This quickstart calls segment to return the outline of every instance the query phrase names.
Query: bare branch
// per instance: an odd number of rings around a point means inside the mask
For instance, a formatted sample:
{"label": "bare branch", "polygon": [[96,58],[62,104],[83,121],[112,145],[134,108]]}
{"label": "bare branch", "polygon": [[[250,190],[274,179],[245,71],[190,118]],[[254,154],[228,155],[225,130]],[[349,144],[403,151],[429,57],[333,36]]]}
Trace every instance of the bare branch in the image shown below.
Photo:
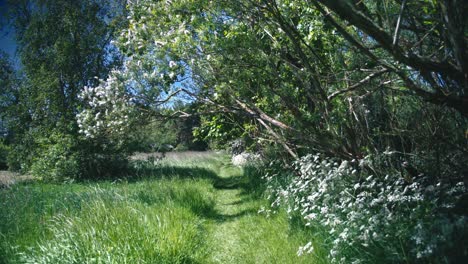
{"label": "bare branch", "polygon": [[351,86],[346,89],[337,91],[328,96],[328,100],[331,100],[335,98],[335,97],[344,93],[348,93],[349,92],[357,89],[364,84],[368,82],[372,79],[381,75],[386,72],[388,72],[388,69],[385,69],[378,71],[371,74],[365,77],[365,78]]}
{"label": "bare branch", "polygon": [[[463,80],[463,74],[456,67],[445,61],[437,61],[414,54],[406,54],[400,47],[391,45],[393,42],[391,36],[367,17],[366,17],[359,11],[355,7],[350,1],[346,0],[337,1],[335,0],[316,0],[331,9],[341,17],[367,34],[381,44],[383,48],[392,54],[395,59],[407,65],[419,70],[423,70],[440,72],[457,80]],[[316,6],[318,6],[315,0],[313,1]]]}
{"label": "bare branch", "polygon": [[297,158],[298,156],[287,144],[285,140],[281,137],[267,124],[262,120],[262,119],[258,118],[257,119],[261,125],[265,127],[267,130],[273,137],[279,141],[279,142],[292,157]]}
{"label": "bare branch", "polygon": [[293,128],[269,116],[256,106],[247,106],[247,104],[240,101],[241,100],[235,99],[235,102],[243,109],[253,116],[259,118],[268,122],[280,128],[287,130],[294,130]]}
{"label": "bare branch", "polygon": [[406,5],[406,0],[403,0],[402,2],[400,11],[399,16],[397,20],[397,22],[393,39],[393,41],[392,45],[395,46],[397,45],[400,29],[401,20],[404,9]]}

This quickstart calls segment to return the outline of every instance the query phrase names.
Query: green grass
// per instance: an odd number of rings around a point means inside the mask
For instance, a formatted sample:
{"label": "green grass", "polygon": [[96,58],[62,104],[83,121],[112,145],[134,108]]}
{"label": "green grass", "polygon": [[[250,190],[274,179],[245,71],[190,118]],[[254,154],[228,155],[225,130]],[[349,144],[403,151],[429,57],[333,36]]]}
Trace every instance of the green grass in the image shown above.
{"label": "green grass", "polygon": [[213,211],[214,203],[209,182],[205,180],[195,181],[166,180],[162,181],[155,180],[132,183],[118,183],[78,185],[73,184],[64,186],[39,184],[30,186],[18,186],[11,190],[3,191],[0,197],[3,209],[0,217],[1,243],[3,262],[60,263],[84,263],[92,259],[91,263],[137,263],[178,263],[194,263],[202,259],[206,251],[202,246],[206,235],[203,219],[199,216]]}
{"label": "green grass", "polygon": [[214,154],[210,156],[173,158],[158,162],[136,162],[134,174],[126,179],[60,185],[37,182],[13,185],[10,189],[0,189],[0,263],[323,263],[323,256],[316,253],[299,258],[296,254],[298,247],[308,242],[307,232],[293,229],[286,215],[282,213],[269,217],[256,213],[267,201],[261,198],[261,186],[256,175],[230,165],[228,157],[222,154]]}

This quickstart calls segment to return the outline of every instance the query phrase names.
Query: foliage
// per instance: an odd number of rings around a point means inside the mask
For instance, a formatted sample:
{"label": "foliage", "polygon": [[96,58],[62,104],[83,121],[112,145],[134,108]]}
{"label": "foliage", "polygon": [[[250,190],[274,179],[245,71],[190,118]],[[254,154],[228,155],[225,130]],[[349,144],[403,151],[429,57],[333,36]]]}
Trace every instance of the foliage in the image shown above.
{"label": "foliage", "polygon": [[[250,138],[261,145],[278,144],[293,157],[313,151],[318,151],[349,159],[361,158],[371,151],[383,151],[388,147],[411,153],[406,144],[401,146],[398,137],[410,123],[406,115],[416,116],[423,112],[442,111],[443,115],[436,119],[450,118],[452,123],[464,123],[465,118],[445,107],[435,110],[427,101],[438,104],[445,100],[436,90],[433,95],[423,94],[424,77],[429,84],[425,71],[420,71],[415,84],[411,82],[399,63],[415,66],[406,60],[402,62],[396,47],[389,60],[372,61],[367,58],[388,58],[385,47],[369,54],[369,48],[359,48],[353,39],[358,38],[367,46],[372,45],[372,41],[363,37],[358,28],[342,28],[336,20],[322,14],[323,6],[315,1],[311,4],[292,1],[243,1],[239,4],[219,0],[216,4],[210,1],[181,1],[166,2],[141,1],[129,4],[129,27],[120,34],[117,45],[128,58],[125,66],[113,75],[122,76],[127,96],[135,106],[145,110],[157,110],[160,105],[183,92],[200,103],[201,124],[195,131],[197,137],[212,141],[213,147],[224,147],[227,142],[242,137]],[[396,4],[386,0],[389,14],[380,13],[372,2],[357,4],[352,10],[359,8],[377,13],[387,24],[398,11]],[[404,13],[401,40],[411,38],[414,30],[407,25],[412,23]],[[463,125],[447,135],[454,144],[460,144],[459,137]],[[437,10],[429,8],[430,17],[423,18],[437,23]],[[437,124],[435,120],[419,119],[430,130]],[[418,15],[417,5],[408,5],[407,13]],[[423,46],[432,44],[423,38]],[[451,48],[447,42],[439,43]]]}
{"label": "foliage", "polygon": [[[63,180],[84,177],[95,177],[100,175],[86,173],[103,171],[106,167],[90,168],[95,165],[102,165],[106,162],[93,162],[97,155],[94,151],[110,149],[109,145],[114,143],[113,149],[119,148],[125,153],[120,140],[84,140],[79,134],[75,115],[81,107],[81,101],[78,95],[83,86],[98,82],[95,78],[106,76],[109,70],[119,62],[119,54],[110,43],[115,30],[122,26],[122,1],[45,1],[26,0],[22,1],[11,1],[9,11],[11,25],[16,31],[18,50],[21,60],[21,65],[18,79],[2,93],[2,107],[6,107],[2,119],[6,120],[11,150],[9,156],[10,169],[26,172],[30,170],[38,176],[51,180]],[[111,157],[110,152],[103,152],[100,157]]]}
{"label": "foliage", "polygon": [[65,134],[58,133],[54,133],[48,137],[36,139],[37,147],[37,151],[42,154],[33,158],[32,164],[30,170],[33,175],[40,175],[43,179],[55,181],[67,181],[80,176],[80,165],[77,156],[78,152],[74,152],[75,144],[73,137]]}
{"label": "foliage", "polygon": [[177,127],[175,126],[174,122],[169,121],[163,122],[155,120],[145,124],[137,125],[131,133],[131,147],[132,151],[145,152],[155,152],[159,150],[163,145],[177,146],[177,133],[174,132],[177,131]]}
{"label": "foliage", "polygon": [[7,163],[7,157],[10,150],[9,146],[5,144],[3,139],[0,139],[0,170],[4,170],[8,168]]}
{"label": "foliage", "polygon": [[[129,131],[130,142],[129,146],[131,151],[146,152],[165,152],[169,150],[184,151],[190,150],[199,151],[206,150],[208,147],[205,141],[194,136],[194,130],[200,123],[200,117],[194,113],[194,103],[182,104],[176,104],[168,108],[163,108],[157,115],[146,118],[140,118],[137,123],[133,126],[131,131]],[[184,112],[188,116],[177,118],[172,116],[180,112]]]}
{"label": "foliage", "polygon": [[8,132],[8,127],[10,122],[13,122],[13,118],[11,116],[12,110],[11,108],[14,103],[14,97],[17,79],[8,56],[6,53],[0,52],[0,88],[1,86],[0,95],[0,169],[4,170],[8,168],[7,163],[7,158],[10,152],[9,139],[11,137]]}
{"label": "foliage", "polygon": [[[433,1],[423,1],[408,3],[404,1],[383,1],[379,2],[367,1],[356,3],[352,1],[343,1],[320,0],[311,2],[354,48],[378,65],[395,73],[404,84],[406,88],[424,100],[436,104],[445,105],[458,111],[466,117],[468,108],[466,103],[467,79],[467,65],[466,40],[462,37],[466,32],[467,24],[463,14],[467,7],[466,3],[457,0],[437,2]],[[345,27],[336,17],[348,22],[353,27]],[[323,8],[325,7],[334,12],[335,16]],[[378,49],[372,49],[377,43]],[[444,46],[444,51],[437,49]],[[410,71],[405,73],[405,67]]]}
{"label": "foliage", "polygon": [[[325,233],[329,238],[329,259],[333,262],[341,263],[345,262],[388,263],[415,261],[449,263],[466,258],[467,253],[465,247],[467,231],[467,221],[466,214],[459,210],[460,203],[467,191],[463,181],[453,186],[443,181],[427,183],[431,178],[423,175],[413,179],[409,179],[398,173],[393,172],[385,175],[382,171],[376,175],[367,168],[379,168],[379,161],[387,157],[367,157],[354,163],[327,158],[322,155],[317,154],[304,156],[295,163],[295,170],[299,175],[282,188],[272,186],[270,190],[276,199],[272,203],[273,207],[284,205],[292,215],[297,214],[301,216],[305,225]],[[275,180],[275,176],[268,176],[271,185]],[[307,251],[313,243],[300,251]]]}

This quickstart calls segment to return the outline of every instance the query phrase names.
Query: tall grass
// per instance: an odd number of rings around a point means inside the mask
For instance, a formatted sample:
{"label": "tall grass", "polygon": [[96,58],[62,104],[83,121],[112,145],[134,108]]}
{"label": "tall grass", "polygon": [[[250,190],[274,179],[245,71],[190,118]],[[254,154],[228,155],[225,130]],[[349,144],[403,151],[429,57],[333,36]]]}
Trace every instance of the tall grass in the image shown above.
{"label": "tall grass", "polygon": [[56,185],[36,184],[14,187],[10,190],[0,191],[0,201],[2,209],[0,216],[0,263],[191,263],[202,262],[208,253],[203,243],[206,235],[204,228],[202,215],[209,214],[213,211],[214,204],[212,187],[208,180],[148,180],[132,183],[127,182]]}
{"label": "tall grass", "polygon": [[173,207],[169,208],[158,205],[149,207],[136,202],[121,200],[109,201],[99,198],[86,205],[78,216],[73,216],[62,214],[53,217],[50,221],[49,228],[52,234],[51,239],[44,240],[39,247],[29,252],[21,254],[21,259],[28,263],[85,263],[89,262],[96,263],[191,263],[195,262],[201,250],[203,239],[201,221],[195,217],[191,211],[181,207]]}

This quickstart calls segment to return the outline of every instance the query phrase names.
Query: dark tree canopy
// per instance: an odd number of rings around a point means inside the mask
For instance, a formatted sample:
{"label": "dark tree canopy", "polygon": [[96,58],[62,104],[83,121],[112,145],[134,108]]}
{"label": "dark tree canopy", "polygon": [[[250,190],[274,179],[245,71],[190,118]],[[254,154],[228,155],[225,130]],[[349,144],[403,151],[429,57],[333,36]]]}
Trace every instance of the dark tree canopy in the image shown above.
{"label": "dark tree canopy", "polygon": [[[395,73],[404,83],[407,88],[428,102],[444,105],[455,109],[464,115],[468,115],[468,52],[467,48],[468,22],[466,15],[468,8],[466,1],[457,0],[435,1],[346,1],[321,0],[310,1],[356,50],[364,54],[371,60],[386,69]],[[344,26],[341,21],[348,23],[353,26]]]}

